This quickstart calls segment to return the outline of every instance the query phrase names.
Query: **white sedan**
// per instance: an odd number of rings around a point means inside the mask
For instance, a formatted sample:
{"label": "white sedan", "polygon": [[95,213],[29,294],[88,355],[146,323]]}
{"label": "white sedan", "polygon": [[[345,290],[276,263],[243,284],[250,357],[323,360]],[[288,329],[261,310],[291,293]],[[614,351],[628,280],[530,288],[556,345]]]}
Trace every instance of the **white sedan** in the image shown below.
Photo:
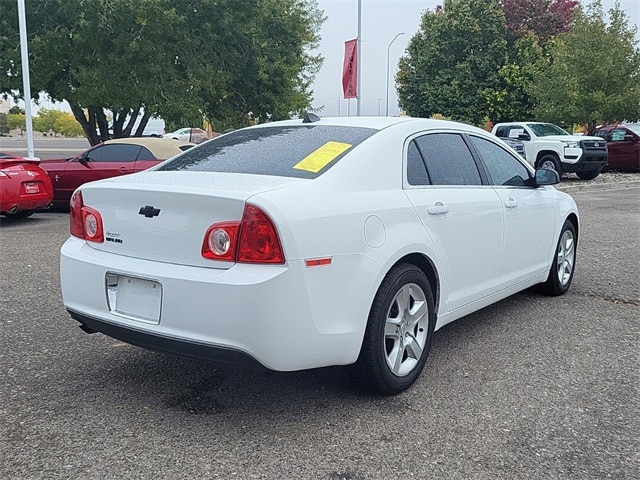
{"label": "white sedan", "polygon": [[196,143],[200,143],[208,139],[207,134],[205,130],[198,128],[181,128],[181,129],[165,134],[161,137],[165,138]]}
{"label": "white sedan", "polygon": [[144,172],[86,184],[76,191],[71,202],[71,235],[61,249],[61,280],[64,305],[86,332],[99,332],[141,347],[220,362],[260,364],[272,370],[287,371],[346,364],[355,379],[382,394],[394,394],[409,388],[418,378],[427,358],[434,329],[536,284],[547,294],[560,295],[569,289],[574,272],[579,225],[577,208],[572,198],[550,186],[560,180],[553,170],[535,170],[488,132],[463,124],[428,119],[371,117],[327,118],[308,116],[303,120],[276,122],[234,131],[188,150]]}

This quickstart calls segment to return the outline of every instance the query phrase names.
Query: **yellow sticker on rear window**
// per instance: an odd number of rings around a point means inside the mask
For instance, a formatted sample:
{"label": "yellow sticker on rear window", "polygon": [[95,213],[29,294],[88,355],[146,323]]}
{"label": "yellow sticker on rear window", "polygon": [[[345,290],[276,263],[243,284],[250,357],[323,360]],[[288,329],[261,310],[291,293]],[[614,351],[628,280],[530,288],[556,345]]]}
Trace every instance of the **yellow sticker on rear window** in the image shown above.
{"label": "yellow sticker on rear window", "polygon": [[352,146],[351,144],[333,141],[329,141],[308,155],[294,166],[292,168],[317,173],[325,167],[332,161]]}

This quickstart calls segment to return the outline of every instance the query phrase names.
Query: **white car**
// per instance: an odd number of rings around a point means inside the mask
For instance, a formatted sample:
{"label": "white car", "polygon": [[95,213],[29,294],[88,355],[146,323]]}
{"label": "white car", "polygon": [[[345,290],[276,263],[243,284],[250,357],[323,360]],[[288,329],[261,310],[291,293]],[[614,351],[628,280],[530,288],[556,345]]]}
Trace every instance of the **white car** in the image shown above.
{"label": "white car", "polygon": [[195,143],[201,143],[208,139],[207,133],[205,130],[198,128],[182,128],[173,132],[164,134],[162,138],[167,138],[177,140],[190,142]]}
{"label": "white car", "polygon": [[310,115],[303,120],[275,122],[235,131],[195,147],[144,172],[82,185],[74,194],[71,207],[71,236],[61,248],[61,286],[65,306],[86,332],[100,332],[135,345],[180,355],[236,364],[257,363],[274,370],[287,371],[346,364],[357,380],[382,394],[394,394],[411,387],[425,365],[434,329],[538,283],[548,294],[559,295],[569,289],[574,271],[579,227],[577,207],[571,197],[549,186],[560,181],[555,170],[535,170],[498,139],[482,130],[454,122],[412,118],[357,117],[320,119]]}

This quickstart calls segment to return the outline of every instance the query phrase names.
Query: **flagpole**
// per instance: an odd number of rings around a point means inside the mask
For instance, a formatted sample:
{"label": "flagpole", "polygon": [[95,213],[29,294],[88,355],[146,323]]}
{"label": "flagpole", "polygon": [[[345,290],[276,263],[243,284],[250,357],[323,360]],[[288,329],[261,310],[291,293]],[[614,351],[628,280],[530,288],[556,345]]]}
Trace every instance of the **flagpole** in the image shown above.
{"label": "flagpole", "polygon": [[357,110],[357,116],[361,116],[361,65],[362,61],[361,50],[361,0],[358,0],[358,23],[357,46]]}

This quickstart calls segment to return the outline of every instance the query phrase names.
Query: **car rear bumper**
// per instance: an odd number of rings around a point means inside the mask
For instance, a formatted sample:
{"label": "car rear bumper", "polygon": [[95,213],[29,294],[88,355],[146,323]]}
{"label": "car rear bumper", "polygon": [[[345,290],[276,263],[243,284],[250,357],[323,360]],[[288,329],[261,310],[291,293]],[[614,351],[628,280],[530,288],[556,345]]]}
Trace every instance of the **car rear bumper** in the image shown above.
{"label": "car rear bumper", "polygon": [[[70,314],[88,328],[140,346],[185,356],[220,361],[237,360],[242,364],[256,362],[272,370],[288,371],[353,363],[358,356],[371,303],[371,289],[363,288],[355,278],[377,278],[380,274],[379,267],[366,257],[355,255],[342,256],[327,267],[306,268],[303,260],[290,261],[285,265],[274,266],[237,264],[226,270],[172,264],[133,258],[96,250],[82,240],[72,237],[61,247],[60,272],[63,301]],[[157,282],[161,289],[160,315],[157,321],[143,320],[112,310],[106,286],[108,273]]]}
{"label": "car rear bumper", "polygon": [[264,368],[262,364],[247,353],[230,348],[227,348],[173,338],[111,323],[87,316],[81,313],[68,309],[69,315],[80,323],[83,330],[88,333],[102,333],[108,336],[142,348],[194,359],[254,368]]}
{"label": "car rear bumper", "polygon": [[50,192],[43,189],[40,193],[25,193],[21,191],[21,183],[16,185],[8,186],[5,184],[0,185],[2,188],[0,195],[0,212],[5,212],[23,210],[34,210],[47,207],[51,204],[52,196]]}

